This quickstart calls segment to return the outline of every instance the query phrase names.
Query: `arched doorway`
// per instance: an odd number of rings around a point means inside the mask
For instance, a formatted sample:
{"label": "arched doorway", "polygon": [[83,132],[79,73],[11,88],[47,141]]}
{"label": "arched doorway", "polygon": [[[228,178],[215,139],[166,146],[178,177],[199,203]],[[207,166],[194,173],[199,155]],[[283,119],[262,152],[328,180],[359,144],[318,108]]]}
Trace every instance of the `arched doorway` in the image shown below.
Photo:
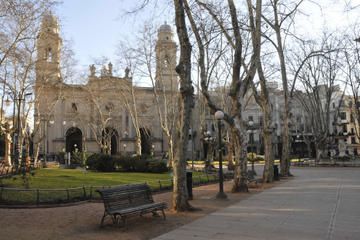
{"label": "arched doorway", "polygon": [[142,154],[146,154],[150,155],[151,153],[151,135],[149,130],[144,128],[140,128],[141,140],[141,146]]}
{"label": "arched doorway", "polygon": [[103,141],[106,141],[108,138],[110,141],[110,143],[107,143],[110,145],[111,149],[110,154],[113,155],[117,154],[118,140],[117,141],[118,135],[118,131],[117,133],[116,129],[112,128],[108,127],[110,128],[106,128],[104,132],[103,130]]}
{"label": "arched doorway", "polygon": [[75,151],[76,148],[78,151],[82,151],[82,133],[80,129],[75,127],[71,127],[71,128],[67,130],[66,135],[66,152],[71,152],[71,153]]}

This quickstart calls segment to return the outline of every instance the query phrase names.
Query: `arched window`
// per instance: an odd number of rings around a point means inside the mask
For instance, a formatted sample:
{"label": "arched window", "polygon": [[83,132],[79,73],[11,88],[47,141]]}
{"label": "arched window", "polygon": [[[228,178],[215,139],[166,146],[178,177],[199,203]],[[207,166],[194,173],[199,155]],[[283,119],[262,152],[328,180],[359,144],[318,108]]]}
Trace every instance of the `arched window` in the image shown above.
{"label": "arched window", "polygon": [[76,103],[72,103],[72,110],[74,113],[78,111],[78,109]]}
{"label": "arched window", "polygon": [[53,49],[49,48],[46,50],[45,57],[45,58],[47,62],[51,62],[52,60],[52,50]]}

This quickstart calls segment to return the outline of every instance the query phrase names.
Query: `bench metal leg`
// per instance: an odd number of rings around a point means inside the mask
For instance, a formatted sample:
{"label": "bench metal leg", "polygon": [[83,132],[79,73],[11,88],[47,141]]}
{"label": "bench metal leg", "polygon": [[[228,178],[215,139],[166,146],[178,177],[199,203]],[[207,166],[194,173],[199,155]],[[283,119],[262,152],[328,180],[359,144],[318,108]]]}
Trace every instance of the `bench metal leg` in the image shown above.
{"label": "bench metal leg", "polygon": [[112,215],[112,218],[113,224],[117,224],[117,214],[113,214],[115,215]]}
{"label": "bench metal leg", "polygon": [[166,217],[164,209],[162,209],[163,219],[166,220]]}
{"label": "bench metal leg", "polygon": [[101,224],[100,227],[103,227],[104,220],[107,215],[105,212],[101,220]]}

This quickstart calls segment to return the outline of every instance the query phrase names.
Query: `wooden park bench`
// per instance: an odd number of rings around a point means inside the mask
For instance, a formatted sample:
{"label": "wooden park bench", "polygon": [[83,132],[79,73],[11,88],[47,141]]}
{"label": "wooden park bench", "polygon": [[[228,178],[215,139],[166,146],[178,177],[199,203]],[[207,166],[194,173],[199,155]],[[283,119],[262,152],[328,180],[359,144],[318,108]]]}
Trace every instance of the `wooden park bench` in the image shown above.
{"label": "wooden park bench", "polygon": [[137,216],[141,216],[148,213],[153,213],[153,216],[158,216],[157,211],[161,210],[165,221],[166,217],[164,210],[167,208],[167,204],[164,202],[155,203],[153,200],[151,190],[145,182],[141,184],[131,184],[107,188],[97,190],[100,194],[103,200],[105,209],[104,214],[101,220],[101,227],[103,226],[104,218],[109,215],[112,216],[113,223],[117,225],[119,216],[122,220],[125,227],[126,225],[126,221],[128,217]]}

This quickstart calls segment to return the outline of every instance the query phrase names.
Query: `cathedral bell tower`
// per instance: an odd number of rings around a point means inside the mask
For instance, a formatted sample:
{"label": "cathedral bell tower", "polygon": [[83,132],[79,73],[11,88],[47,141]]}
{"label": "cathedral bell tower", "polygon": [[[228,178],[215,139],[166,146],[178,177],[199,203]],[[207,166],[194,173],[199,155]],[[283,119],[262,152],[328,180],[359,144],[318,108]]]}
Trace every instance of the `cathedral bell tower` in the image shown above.
{"label": "cathedral bell tower", "polygon": [[175,70],[176,65],[176,61],[177,45],[174,40],[174,35],[170,25],[165,22],[165,24],[161,25],[158,31],[158,40],[155,47],[156,55],[156,87],[163,88],[166,90],[177,91],[178,89],[178,85],[177,74]]}
{"label": "cathedral bell tower", "polygon": [[55,84],[61,82],[60,63],[60,56],[62,44],[62,40],[59,35],[59,27],[57,19],[52,14],[48,14],[43,17],[40,34],[39,32],[37,43],[38,50],[37,54],[36,73],[36,80],[37,84]]}

